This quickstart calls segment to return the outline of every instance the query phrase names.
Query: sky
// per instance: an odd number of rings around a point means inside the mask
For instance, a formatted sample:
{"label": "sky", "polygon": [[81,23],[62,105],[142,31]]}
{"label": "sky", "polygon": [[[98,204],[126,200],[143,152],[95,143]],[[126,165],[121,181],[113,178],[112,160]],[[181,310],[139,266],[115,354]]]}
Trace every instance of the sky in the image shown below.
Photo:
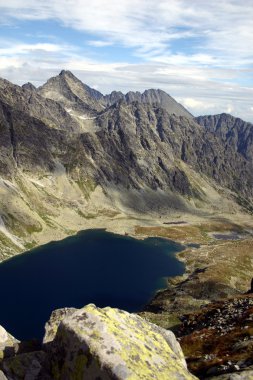
{"label": "sky", "polygon": [[167,92],[186,107],[194,115],[214,114],[226,112],[253,123],[253,0],[97,0],[52,0],[48,3],[44,0],[0,0],[0,76],[20,85],[29,81],[39,87],[49,78],[58,74],[62,69],[69,70],[85,83],[105,94],[117,89],[125,93],[130,90],[141,91],[151,88],[159,88]]}

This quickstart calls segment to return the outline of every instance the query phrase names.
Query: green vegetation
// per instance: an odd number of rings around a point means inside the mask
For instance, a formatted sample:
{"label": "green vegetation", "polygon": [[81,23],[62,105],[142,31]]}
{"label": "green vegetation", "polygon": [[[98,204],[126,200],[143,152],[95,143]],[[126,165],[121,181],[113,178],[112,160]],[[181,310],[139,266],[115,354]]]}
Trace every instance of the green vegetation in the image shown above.
{"label": "green vegetation", "polygon": [[90,197],[90,194],[94,191],[97,185],[92,178],[86,177],[88,178],[84,179],[83,180],[79,178],[76,182],[80,189],[84,195],[84,196],[87,201]]}
{"label": "green vegetation", "polygon": [[53,222],[48,215],[43,214],[39,214],[39,216],[43,219],[47,226],[54,228],[55,228],[55,226]]}
{"label": "green vegetation", "polygon": [[32,242],[27,242],[23,245],[25,246],[26,250],[30,250],[36,247],[37,245],[36,241],[33,240]]}

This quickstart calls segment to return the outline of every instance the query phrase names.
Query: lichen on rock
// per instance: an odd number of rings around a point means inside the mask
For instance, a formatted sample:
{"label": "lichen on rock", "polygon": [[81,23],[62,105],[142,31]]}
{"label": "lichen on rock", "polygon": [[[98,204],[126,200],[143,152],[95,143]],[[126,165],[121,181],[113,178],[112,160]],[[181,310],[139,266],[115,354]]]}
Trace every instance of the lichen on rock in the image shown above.
{"label": "lichen on rock", "polygon": [[105,379],[131,380],[138,379],[142,380],[155,379],[159,380],[196,379],[187,371],[182,351],[173,334],[154,325],[144,320],[140,317],[121,310],[115,309],[109,307],[101,309],[91,304],[72,313],[61,321],[54,341],[49,348],[52,361],[53,375],[55,379],[62,379],[75,380],[100,378]]}

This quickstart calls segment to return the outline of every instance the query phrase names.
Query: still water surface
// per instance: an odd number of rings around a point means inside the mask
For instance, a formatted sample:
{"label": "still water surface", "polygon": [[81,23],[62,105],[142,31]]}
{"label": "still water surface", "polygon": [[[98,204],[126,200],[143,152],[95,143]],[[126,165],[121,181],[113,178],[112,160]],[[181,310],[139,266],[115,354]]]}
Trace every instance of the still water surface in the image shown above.
{"label": "still water surface", "polygon": [[15,337],[22,340],[33,338],[42,338],[44,331],[44,325],[54,309],[64,307],[75,307],[79,308],[89,303],[93,303],[101,307],[108,306],[121,308],[130,312],[139,310],[147,303],[157,290],[166,286],[166,278],[184,273],[184,265],[175,258],[175,253],[181,250],[182,246],[174,242],[158,238],[150,238],[139,240],[130,237],[113,234],[102,230],[87,230],[58,242],[53,242],[35,249],[27,253],[20,255],[0,264],[0,282],[1,296],[0,323]]}

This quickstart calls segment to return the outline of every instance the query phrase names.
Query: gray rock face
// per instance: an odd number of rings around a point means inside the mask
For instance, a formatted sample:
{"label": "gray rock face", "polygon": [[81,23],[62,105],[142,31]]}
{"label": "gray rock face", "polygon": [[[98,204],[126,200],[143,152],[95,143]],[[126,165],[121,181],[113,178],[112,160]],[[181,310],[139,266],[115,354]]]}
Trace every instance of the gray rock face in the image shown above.
{"label": "gray rock face", "polygon": [[241,118],[236,118],[228,114],[222,113],[224,114],[209,116],[200,116],[195,119],[199,124],[205,127],[205,129],[218,136],[222,141],[225,146],[232,146],[234,149],[248,160],[253,161],[253,125],[240,119]]}
{"label": "gray rock face", "polygon": [[57,332],[59,325],[64,318],[73,314],[73,313],[78,310],[74,308],[61,308],[63,309],[58,309],[53,311],[48,322],[46,323],[45,328],[45,334],[43,340],[43,344],[45,344],[49,343],[53,341]]}
{"label": "gray rock face", "polygon": [[[16,114],[23,119],[24,118],[32,117],[43,123],[52,129],[58,129],[70,131],[79,130],[79,125],[65,110],[59,103],[49,98],[45,99],[36,91],[27,90],[27,86],[21,87],[12,84],[6,80],[0,78],[0,107],[7,109],[8,116],[7,120],[10,124],[12,116],[12,113]],[[30,121],[26,120],[27,125],[35,123],[35,121]]]}
{"label": "gray rock face", "polygon": [[150,89],[143,92],[144,93],[130,91],[125,96],[123,93],[114,91],[109,95],[104,96],[100,101],[104,104],[108,106],[114,104],[120,100],[124,100],[128,104],[135,102],[157,106],[158,106],[166,110],[168,114],[172,115],[173,114],[190,118],[193,118],[189,111],[186,110],[182,105],[178,103],[170,96],[165,92],[161,90]]}
{"label": "gray rock face", "polygon": [[226,160],[222,163],[220,155],[215,158],[215,163],[217,163],[218,169],[218,181],[226,176],[225,172],[231,161],[238,160],[238,166],[233,168],[236,173],[240,173],[236,180],[233,176],[232,170],[230,173],[230,178],[233,178],[233,185],[232,183],[228,186],[233,189],[238,193],[237,202],[243,206],[251,212],[253,211],[252,204],[252,192],[244,191],[245,187],[249,188],[252,187],[253,179],[250,173],[252,171],[253,161],[253,124],[244,121],[239,118],[236,118],[228,114],[222,113],[224,114],[209,116],[201,116],[195,119],[205,130],[218,138],[224,148],[224,151],[226,155]]}
{"label": "gray rock face", "polygon": [[187,371],[183,354],[180,347],[175,338],[174,334],[164,331],[136,316],[121,310],[109,308],[100,309],[91,304],[82,309],[78,310],[61,321],[55,338],[49,349],[49,354],[52,359],[52,365],[55,379],[109,379],[119,380],[134,379],[169,379],[173,380],[180,379],[196,379]]}
{"label": "gray rock face", "polygon": [[104,106],[110,106],[116,103],[121,100],[125,100],[125,96],[122,92],[118,91],[114,91],[110,94],[106,95],[100,100]]}
{"label": "gray rock face", "polygon": [[52,380],[50,373],[50,367],[48,355],[42,351],[35,351],[32,352],[21,354],[15,356],[4,360],[2,364],[1,363],[4,373],[8,380]]}
{"label": "gray rock face", "polygon": [[32,92],[36,91],[37,90],[36,88],[32,83],[28,82],[29,83],[24,83],[26,84],[22,85],[22,89]]}
{"label": "gray rock face", "polygon": [[96,113],[102,111],[103,109],[98,100],[102,95],[97,91],[85,85],[79,80],[69,71],[63,71],[59,75],[50,79],[42,86],[38,89],[38,93],[45,98],[53,99],[58,102],[64,107],[70,110],[82,113],[91,116],[96,115]]}

